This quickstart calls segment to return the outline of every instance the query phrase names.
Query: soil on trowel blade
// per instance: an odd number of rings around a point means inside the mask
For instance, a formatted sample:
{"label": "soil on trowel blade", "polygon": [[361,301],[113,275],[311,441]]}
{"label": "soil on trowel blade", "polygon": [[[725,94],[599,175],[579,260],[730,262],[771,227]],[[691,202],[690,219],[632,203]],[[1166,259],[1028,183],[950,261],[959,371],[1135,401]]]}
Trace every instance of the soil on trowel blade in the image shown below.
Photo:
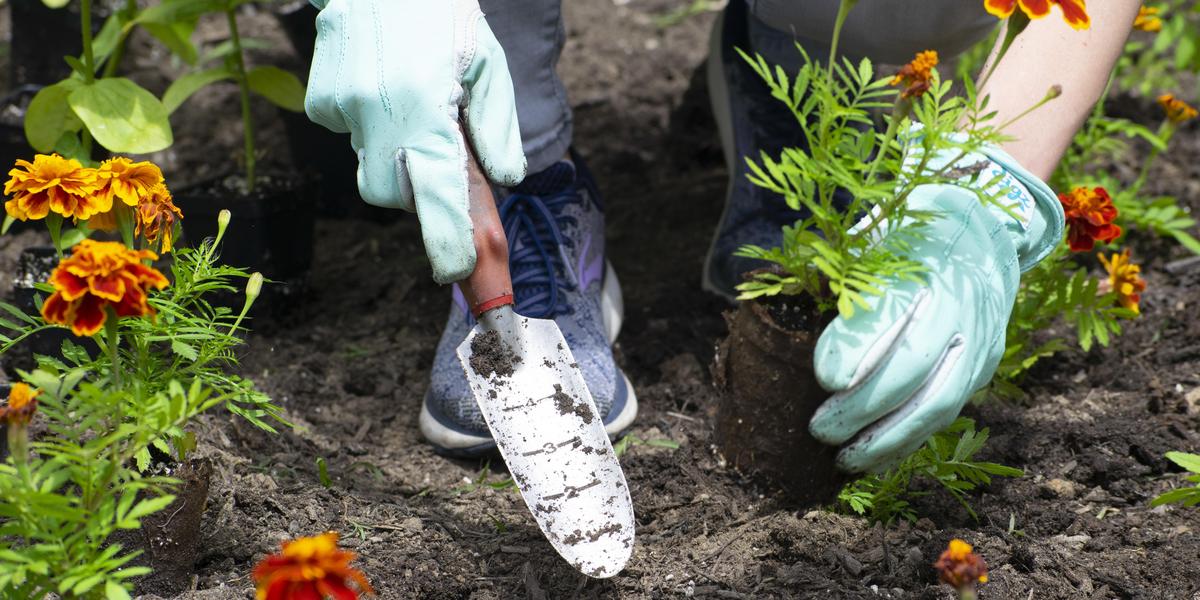
{"label": "soil on trowel blade", "polygon": [[594,418],[593,412],[586,402],[578,401],[563,391],[561,385],[555,384],[556,391],[553,397],[556,407],[561,414],[565,415],[573,413],[581,417],[586,424],[590,424]]}
{"label": "soil on trowel blade", "polygon": [[498,332],[494,331],[489,331],[478,335],[472,340],[471,346],[472,354],[469,361],[472,369],[478,374],[484,377],[494,374],[500,377],[510,377],[514,372],[514,365],[522,359],[513,353],[510,347],[503,342]]}

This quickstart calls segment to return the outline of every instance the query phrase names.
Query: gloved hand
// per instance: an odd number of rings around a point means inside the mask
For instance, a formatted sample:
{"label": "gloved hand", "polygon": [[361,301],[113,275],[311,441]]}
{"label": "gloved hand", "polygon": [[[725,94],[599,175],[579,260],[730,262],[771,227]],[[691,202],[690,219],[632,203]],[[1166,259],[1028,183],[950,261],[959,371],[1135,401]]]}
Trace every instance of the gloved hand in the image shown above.
{"label": "gloved hand", "polygon": [[[989,382],[1003,354],[1006,329],[1019,283],[1019,274],[1045,257],[1062,239],[1064,218],[1061,206],[1047,185],[1020,167],[1016,160],[996,148],[961,159],[954,167],[987,163],[975,178],[960,185],[924,185],[910,195],[911,207],[941,214],[925,230],[924,240],[916,241],[910,257],[923,262],[928,270],[925,283],[895,281],[882,297],[870,297],[871,311],[856,311],[851,319],[835,318],[819,339],[814,359],[817,379],[833,396],[820,407],[809,424],[815,438],[832,445],[847,444],[838,455],[838,465],[849,472],[880,471],[889,468],[920,447],[929,437],[951,424],[972,394]],[[995,206],[985,206],[970,188],[981,189],[989,184],[1000,187],[986,190],[1009,200],[1016,217]],[[929,161],[935,170],[948,162],[946,155]]]}
{"label": "gloved hand", "polygon": [[443,284],[463,279],[473,271],[476,256],[468,212],[467,149],[459,125],[460,113],[465,115],[465,129],[485,174],[495,183],[510,187],[524,179],[526,166],[516,114],[513,87],[504,53],[485,20],[476,0],[311,0],[321,11],[317,19],[318,34],[306,100],[306,111],[311,120],[334,131],[351,133],[351,144],[359,155],[358,186],[363,200],[374,205],[416,211],[435,280]]}

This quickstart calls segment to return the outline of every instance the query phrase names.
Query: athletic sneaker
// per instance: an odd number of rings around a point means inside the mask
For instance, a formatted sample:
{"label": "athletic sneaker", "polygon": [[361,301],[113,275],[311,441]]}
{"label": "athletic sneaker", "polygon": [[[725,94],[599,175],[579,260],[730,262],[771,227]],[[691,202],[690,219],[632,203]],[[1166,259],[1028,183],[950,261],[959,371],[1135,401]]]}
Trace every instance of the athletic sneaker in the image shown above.
{"label": "athletic sneaker", "polygon": [[746,2],[733,1],[728,4],[714,27],[710,42],[707,77],[712,104],[730,177],[725,207],[707,254],[702,284],[705,289],[732,301],[737,294],[735,286],[743,281],[742,274],[768,265],[764,261],[733,256],[736,250],[747,244],[770,248],[782,243],[782,226],[792,224],[808,215],[789,209],[782,196],[752,184],[748,178],[747,157],[761,164],[761,152],[778,161],[784,148],[808,149],[808,144],[794,115],[783,102],[773,97],[764,81],[734,49],[741,49],[751,55],[761,53],[773,66],[778,60],[790,75],[797,71],[800,59],[793,37],[768,27],[750,14]]}
{"label": "athletic sneaker", "polygon": [[[617,435],[632,424],[637,412],[637,401],[630,382],[614,361],[611,346],[620,330],[623,308],[619,282],[611,266],[606,262],[603,203],[590,173],[579,157],[574,156],[533,175],[517,187],[499,195],[499,214],[509,241],[510,263],[516,313],[531,318],[552,318],[559,325],[584,376],[610,435]],[[476,323],[460,290],[455,284],[448,323],[440,340],[420,418],[420,431],[439,453],[457,456],[477,456],[496,447],[469,387],[455,350]]]}

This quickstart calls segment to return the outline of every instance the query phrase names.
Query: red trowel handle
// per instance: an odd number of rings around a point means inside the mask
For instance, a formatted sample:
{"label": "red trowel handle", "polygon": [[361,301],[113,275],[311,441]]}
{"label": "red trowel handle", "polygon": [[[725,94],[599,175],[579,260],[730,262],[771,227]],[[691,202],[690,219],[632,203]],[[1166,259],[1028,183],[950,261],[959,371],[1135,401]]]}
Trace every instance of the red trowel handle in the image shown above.
{"label": "red trowel handle", "polygon": [[482,172],[473,153],[468,147],[469,214],[474,228],[473,236],[477,259],[474,272],[459,284],[474,316],[478,317],[490,310],[514,303],[510,273],[507,238],[499,217],[493,192],[487,179]]}

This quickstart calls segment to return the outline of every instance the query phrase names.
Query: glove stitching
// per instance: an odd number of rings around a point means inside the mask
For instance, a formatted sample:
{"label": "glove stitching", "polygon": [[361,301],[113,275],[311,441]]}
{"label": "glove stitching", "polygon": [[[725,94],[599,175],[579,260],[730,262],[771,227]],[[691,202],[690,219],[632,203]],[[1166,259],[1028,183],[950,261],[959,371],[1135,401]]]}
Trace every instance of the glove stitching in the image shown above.
{"label": "glove stitching", "polygon": [[[310,93],[311,101],[306,101],[306,110],[321,121],[328,122],[333,122],[323,109],[316,93]],[[324,73],[325,57],[324,53],[316,51],[310,75],[310,81],[319,81]],[[325,19],[317,18],[318,38],[325,37],[327,38],[329,34],[329,22]]]}
{"label": "glove stitching", "polygon": [[[341,31],[341,37],[338,52],[338,64],[339,66],[335,83],[334,99],[337,110],[342,114],[344,119],[353,124],[353,127],[361,129],[361,125],[346,108],[342,100],[344,67],[347,63],[346,59],[348,42],[348,27],[343,26],[339,28]],[[348,13],[344,11],[340,18],[345,19]],[[369,0],[373,3],[375,0]]]}
{"label": "glove stitching", "polygon": [[382,44],[383,35],[381,28],[382,19],[380,17],[377,3],[372,1],[371,7],[372,11],[373,28],[376,48],[376,79],[378,88],[379,98],[383,109],[386,114],[392,115],[392,107],[384,73],[383,57],[385,56]]}

